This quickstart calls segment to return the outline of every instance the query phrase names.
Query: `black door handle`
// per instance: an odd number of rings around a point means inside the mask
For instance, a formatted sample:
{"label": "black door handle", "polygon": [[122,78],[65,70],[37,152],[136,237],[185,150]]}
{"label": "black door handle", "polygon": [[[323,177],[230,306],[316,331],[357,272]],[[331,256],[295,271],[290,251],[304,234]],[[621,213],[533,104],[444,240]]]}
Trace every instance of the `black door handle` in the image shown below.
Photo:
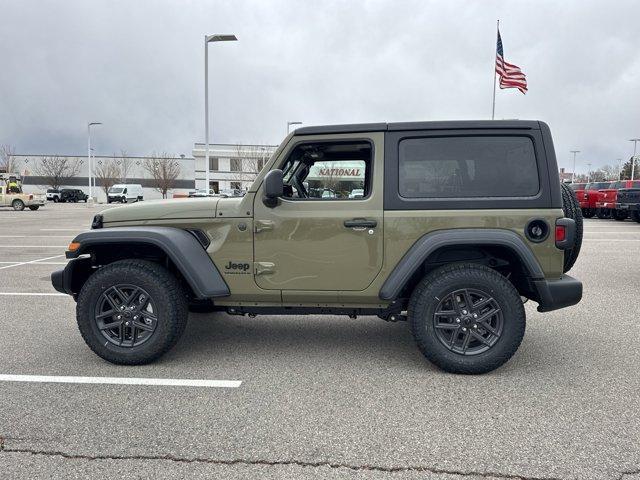
{"label": "black door handle", "polygon": [[348,228],[375,228],[377,225],[377,221],[373,220],[361,219],[355,219],[351,220],[344,220],[344,226]]}

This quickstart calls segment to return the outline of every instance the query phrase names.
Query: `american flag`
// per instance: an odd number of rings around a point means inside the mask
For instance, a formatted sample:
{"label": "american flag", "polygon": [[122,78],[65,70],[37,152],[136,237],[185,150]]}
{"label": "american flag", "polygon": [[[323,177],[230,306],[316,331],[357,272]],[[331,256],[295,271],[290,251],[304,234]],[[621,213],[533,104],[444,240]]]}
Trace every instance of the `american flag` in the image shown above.
{"label": "american flag", "polygon": [[496,72],[499,77],[499,85],[501,89],[512,88],[518,88],[524,95],[527,91],[527,84],[525,75],[518,66],[509,63],[504,60],[503,46],[499,30],[498,29],[497,38],[496,67]]}

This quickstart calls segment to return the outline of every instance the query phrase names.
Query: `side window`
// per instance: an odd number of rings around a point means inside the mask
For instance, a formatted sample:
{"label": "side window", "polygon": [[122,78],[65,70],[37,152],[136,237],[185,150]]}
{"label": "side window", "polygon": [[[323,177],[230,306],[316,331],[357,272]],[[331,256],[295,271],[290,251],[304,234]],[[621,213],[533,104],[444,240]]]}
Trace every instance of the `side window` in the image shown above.
{"label": "side window", "polygon": [[231,158],[230,161],[230,171],[235,172],[241,172],[242,170],[242,159],[238,158]]}
{"label": "side window", "polygon": [[534,147],[530,138],[523,136],[462,136],[458,137],[432,137],[403,139],[399,144],[399,193],[404,198],[463,198],[486,197],[533,197],[540,191],[540,185]]}
{"label": "side window", "polygon": [[372,153],[371,143],[364,141],[355,142],[334,142],[308,143],[299,145],[293,149],[282,167],[284,177],[286,198],[322,200],[355,200],[367,197],[370,192]]}

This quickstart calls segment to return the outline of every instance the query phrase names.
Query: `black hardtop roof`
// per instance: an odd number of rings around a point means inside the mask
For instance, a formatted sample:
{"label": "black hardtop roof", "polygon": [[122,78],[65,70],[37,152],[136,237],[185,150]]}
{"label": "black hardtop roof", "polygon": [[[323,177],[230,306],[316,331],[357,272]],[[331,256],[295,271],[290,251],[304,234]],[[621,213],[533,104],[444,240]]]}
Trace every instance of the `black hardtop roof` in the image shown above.
{"label": "black hardtop roof", "polygon": [[540,129],[540,122],[529,120],[466,120],[464,121],[434,121],[412,122],[382,123],[371,123],[313,126],[303,127],[296,129],[294,135],[325,134],[389,131],[424,130],[456,130],[465,129],[469,130],[486,129]]}

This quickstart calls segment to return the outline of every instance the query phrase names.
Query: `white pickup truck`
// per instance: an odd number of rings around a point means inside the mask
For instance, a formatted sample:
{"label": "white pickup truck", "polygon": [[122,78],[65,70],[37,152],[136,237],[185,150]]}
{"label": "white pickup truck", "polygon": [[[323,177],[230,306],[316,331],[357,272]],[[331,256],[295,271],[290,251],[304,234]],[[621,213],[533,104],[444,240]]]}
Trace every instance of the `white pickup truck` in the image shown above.
{"label": "white pickup truck", "polygon": [[37,194],[13,193],[9,193],[6,186],[2,185],[0,188],[0,207],[11,207],[17,211],[21,211],[27,208],[34,211],[45,204],[45,200],[43,195]]}

